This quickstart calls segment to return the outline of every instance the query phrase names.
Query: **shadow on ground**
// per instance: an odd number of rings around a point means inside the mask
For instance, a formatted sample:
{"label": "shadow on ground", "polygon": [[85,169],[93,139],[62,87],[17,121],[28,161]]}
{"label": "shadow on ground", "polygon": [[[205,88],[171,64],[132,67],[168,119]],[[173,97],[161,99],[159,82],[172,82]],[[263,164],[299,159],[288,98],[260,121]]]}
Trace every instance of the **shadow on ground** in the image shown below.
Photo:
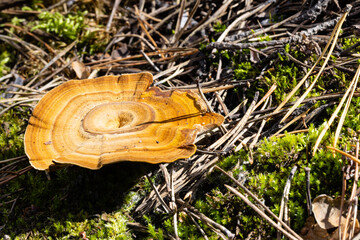
{"label": "shadow on ground", "polygon": [[51,180],[48,180],[44,172],[33,170],[13,181],[0,191],[2,195],[6,192],[10,194],[7,199],[1,199],[2,203],[6,202],[17,197],[16,202],[9,205],[4,204],[0,204],[0,226],[3,226],[2,233],[10,232],[18,234],[26,232],[35,228],[39,230],[43,228],[42,224],[48,224],[55,221],[65,221],[71,219],[71,221],[81,221],[95,214],[100,214],[103,212],[109,212],[120,209],[123,204],[125,195],[139,180],[143,175],[158,167],[154,165],[144,163],[123,162],[105,166],[99,170],[95,171],[73,166],[58,170],[50,173]]}

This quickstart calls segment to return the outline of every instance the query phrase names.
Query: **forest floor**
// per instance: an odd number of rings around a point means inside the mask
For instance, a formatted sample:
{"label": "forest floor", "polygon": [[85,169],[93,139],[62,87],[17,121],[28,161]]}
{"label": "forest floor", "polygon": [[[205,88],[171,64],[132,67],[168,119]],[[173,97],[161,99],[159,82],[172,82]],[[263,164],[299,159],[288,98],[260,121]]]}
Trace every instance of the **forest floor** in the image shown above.
{"label": "forest floor", "polygon": [[[213,1],[190,0],[186,1],[104,1],[92,0],[30,1],[0,1],[0,231],[0,239],[283,239],[351,239],[360,232],[357,216],[359,163],[360,105],[360,92],[357,86],[360,73],[360,1],[319,0],[315,1],[235,1],[231,0]],[[197,93],[207,107],[207,111],[221,114],[225,119],[221,126],[197,135],[195,142],[197,149],[193,156],[170,163],[155,164],[131,162],[118,162],[94,171],[72,165],[48,172],[35,170],[30,164],[24,148],[24,134],[33,110],[40,99],[50,90],[72,79],[81,79],[141,72],[152,72],[155,86],[165,91],[192,91]]]}

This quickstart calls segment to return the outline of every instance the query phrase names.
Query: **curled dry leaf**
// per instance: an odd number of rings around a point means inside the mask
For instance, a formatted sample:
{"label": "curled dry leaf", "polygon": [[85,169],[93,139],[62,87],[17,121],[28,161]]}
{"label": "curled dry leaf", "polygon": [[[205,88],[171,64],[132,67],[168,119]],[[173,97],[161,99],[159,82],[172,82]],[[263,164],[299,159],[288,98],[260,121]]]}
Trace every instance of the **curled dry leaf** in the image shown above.
{"label": "curled dry leaf", "polygon": [[[304,226],[301,230],[301,237],[305,240],[339,240],[339,230],[341,229],[343,235],[345,230],[346,218],[340,213],[341,198],[332,199],[332,198],[324,194],[315,198],[312,204],[313,214],[314,212],[315,219],[311,216],[307,218],[307,220]],[[355,229],[354,233],[357,234],[360,230],[357,218],[355,224]],[[348,239],[351,227],[347,227],[346,238]],[[348,209],[348,204],[345,200],[343,209]],[[341,227],[339,227],[339,219],[341,215]],[[350,221],[349,226],[353,226],[353,221]]]}
{"label": "curled dry leaf", "polygon": [[334,228],[339,226],[339,221],[340,215],[341,217],[341,222],[345,221],[347,219],[341,215],[340,208],[341,200],[340,198],[336,198],[335,200],[329,196],[323,194],[318,196],[314,199],[312,204],[312,208],[316,221],[321,228],[326,229]]}
{"label": "curled dry leaf", "polygon": [[153,163],[170,162],[183,158],[187,158],[195,153],[196,147],[193,143],[198,133],[220,125],[224,118],[219,114],[207,112],[206,106],[196,93],[189,91],[163,91],[156,87],[149,87],[153,80],[151,73],[141,73],[137,74],[127,74],[120,76],[108,76],[91,79],[69,81],[53,89],[42,98],[34,110],[25,134],[25,150],[33,167],[40,170],[47,170],[56,163],[65,164],[72,164],[92,169],[99,169],[102,165],[123,161],[135,161]]}
{"label": "curled dry leaf", "polygon": [[[328,229],[321,228],[316,222],[314,218],[312,216],[308,217],[304,226],[301,230],[301,232],[300,236],[305,240],[339,240],[339,231],[340,227]],[[359,232],[359,225],[357,219],[356,222],[354,234],[360,233]],[[348,227],[345,239],[349,239],[349,233],[351,229],[351,227]],[[341,232],[343,235],[345,227],[343,226],[346,224],[342,224],[341,227]],[[352,226],[352,222],[348,225]]]}
{"label": "curled dry leaf", "polygon": [[85,79],[89,77],[90,73],[89,68],[85,66],[82,62],[76,61],[75,61],[71,63],[71,65],[76,74],[79,79]]}

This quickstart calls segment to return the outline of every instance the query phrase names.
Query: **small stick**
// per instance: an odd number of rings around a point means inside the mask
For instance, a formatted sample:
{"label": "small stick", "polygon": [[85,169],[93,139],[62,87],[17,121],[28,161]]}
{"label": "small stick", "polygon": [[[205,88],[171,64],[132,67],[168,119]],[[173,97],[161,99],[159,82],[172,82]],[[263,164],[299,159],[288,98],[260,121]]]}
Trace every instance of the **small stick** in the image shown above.
{"label": "small stick", "polygon": [[[249,146],[249,151],[250,155],[249,160],[250,164],[253,164],[252,150],[255,146],[265,125],[267,120],[263,119],[257,133],[256,134],[253,140]],[[272,98],[270,94],[269,98],[266,99],[264,104],[261,109],[262,110],[266,108],[267,106],[271,106],[272,102]],[[256,115],[255,118],[258,118],[258,115]]]}
{"label": "small stick", "polygon": [[149,176],[147,174],[145,175],[149,182],[151,187],[154,191],[160,202],[164,208],[166,212],[167,213],[168,213],[172,212],[170,208],[167,205],[161,196],[157,189],[153,184]]}
{"label": "small stick", "polygon": [[[75,56],[74,58],[70,59],[70,61],[61,67],[56,70],[44,79],[40,81],[39,80],[36,84],[35,83],[33,87],[36,88],[53,78],[55,75],[61,72],[66,68],[73,62],[77,59],[76,58]],[[39,89],[39,90],[43,91],[41,90],[45,87],[44,86]]]}
{"label": "small stick", "polygon": [[229,113],[228,109],[224,103],[220,96],[217,92],[215,92],[215,96],[223,110],[225,115],[228,115]]}
{"label": "small stick", "polygon": [[38,101],[42,98],[28,98],[30,99],[26,99],[13,104],[7,107],[0,112],[0,117],[4,114],[9,110],[14,107],[22,104],[26,102],[31,102]]}
{"label": "small stick", "polygon": [[[134,37],[138,38],[146,44],[152,51],[156,51],[156,48],[147,40],[142,36],[141,35],[128,33],[129,34],[118,34],[113,37],[116,37],[121,38],[130,37]],[[119,40],[115,41],[118,42],[118,41]]]}
{"label": "small stick", "polygon": [[13,83],[8,85],[10,86],[21,89],[25,91],[28,91],[40,94],[44,94],[46,92],[38,90],[31,88],[23,86],[18,84]]}
{"label": "small stick", "polygon": [[[292,107],[290,109],[280,122],[284,122],[287,117],[289,117],[292,112],[298,107],[315,85],[330,58],[331,54],[332,53],[334,49],[339,35],[341,30],[341,27],[347,16],[348,12],[345,12],[335,27],[331,35],[330,40],[326,46],[325,47],[322,53],[308,73],[305,75],[301,82],[300,81],[296,87],[295,87],[291,93],[295,93],[294,90],[300,88],[300,87],[308,77],[313,70],[314,70],[316,66],[322,59],[322,58],[330,45],[330,48],[321,67],[312,83],[311,84]],[[287,102],[282,101],[282,106]],[[313,154],[315,154],[316,148],[314,148]],[[280,110],[280,104],[278,108],[277,110]]]}
{"label": "small stick", "polygon": [[171,40],[171,44],[174,44],[176,40],[176,36],[178,35],[181,25],[182,18],[184,13],[185,7],[185,5],[186,1],[184,0],[185,1],[181,1],[180,6],[179,12],[175,28],[175,32],[172,39]]}
{"label": "small stick", "polygon": [[305,170],[306,180],[306,195],[307,205],[308,215],[311,216],[312,214],[312,207],[311,200],[310,183],[310,174],[311,168],[307,167],[305,167],[304,170]]}
{"label": "small stick", "polygon": [[[274,92],[277,87],[277,85],[275,84],[273,84],[268,91],[259,102],[255,105],[254,110],[256,110],[264,101],[268,99],[273,92]],[[261,110],[263,110],[262,108]]]}
{"label": "small stick", "polygon": [[139,9],[138,9],[136,5],[135,8],[135,14],[137,15],[139,24],[142,29],[145,33],[148,38],[155,47],[158,47],[156,43],[147,30],[144,24],[144,22],[142,18],[141,17]]}
{"label": "small stick", "polygon": [[[45,46],[52,54],[56,55],[56,51],[49,45],[34,34],[28,31],[27,30],[15,25],[11,24],[4,24],[4,26],[8,26],[9,27],[19,29],[17,30],[22,31],[24,32],[30,36],[31,36],[36,40],[41,43],[45,45]],[[65,61],[61,58],[58,60],[62,61],[63,64],[65,64]]]}
{"label": "small stick", "polygon": [[180,239],[178,235],[177,216],[178,218],[177,209],[175,198],[174,189],[173,172],[174,172],[173,165],[171,165],[170,176],[170,181],[171,193],[171,197],[170,208],[173,210],[174,214],[173,218],[174,230],[175,237],[176,239]]}
{"label": "small stick", "polygon": [[358,206],[358,199],[357,195],[354,199],[354,211],[353,224],[350,234],[349,239],[353,239],[353,238],[355,231],[357,217],[355,216],[357,216]]}
{"label": "small stick", "polygon": [[227,188],[237,196],[241,198],[244,202],[254,210],[263,218],[274,227],[280,231],[287,237],[292,240],[296,240],[298,239],[282,228],[278,226],[277,225],[276,223],[263,212],[255,205],[250,201],[243,195],[235,189],[225,184],[226,189]]}
{"label": "small stick", "polygon": [[159,32],[158,31],[154,29],[155,28],[144,19],[142,18],[140,10],[135,6],[135,13],[138,17],[139,24],[140,26],[144,31],[148,37],[151,42],[152,42],[155,47],[157,47],[157,45],[152,37],[151,38],[150,32],[148,32],[145,26],[145,25],[149,27],[151,29],[157,34],[168,44],[169,42],[169,40]]}
{"label": "small stick", "polygon": [[170,175],[166,167],[167,164],[160,164],[160,168],[163,174],[165,180],[167,191],[169,192],[171,191],[170,176]]}
{"label": "small stick", "polygon": [[[215,166],[216,169],[220,171],[227,176],[233,181],[237,184],[236,185],[243,189],[246,193],[252,197],[261,207],[265,209],[265,211],[269,213],[271,217],[272,217],[277,221],[281,223],[285,229],[295,236],[297,240],[302,240],[302,238],[298,235],[284,222],[277,217],[261,200],[256,197],[258,196],[255,195],[242,184],[237,180],[221,168],[217,166]],[[276,226],[276,223],[275,224]]]}
{"label": "small stick", "polygon": [[179,67],[180,68],[177,68],[175,72],[170,75],[170,76],[155,83],[154,86],[157,86],[166,82],[168,82],[172,87],[173,83],[172,85],[169,81],[175,77],[180,74],[184,71],[184,69]]}
{"label": "small stick", "polygon": [[[355,82],[352,87],[351,91],[349,95],[345,105],[336,130],[334,138],[333,146],[336,147],[337,142],[340,135],[341,130],[344,122],[347,115],[348,110],[351,104],[352,99],[357,86],[360,74],[360,66],[359,66],[356,77],[353,78],[355,78]],[[357,150],[358,152],[358,149]]]}
{"label": "small stick", "polygon": [[222,239],[224,240],[228,240],[228,239],[221,231],[217,229],[213,226],[205,219],[203,219],[199,216],[187,209],[186,208],[186,213],[190,216],[192,216],[197,219],[203,222],[214,232]]}
{"label": "small stick", "polygon": [[224,225],[219,224],[206,216],[198,211],[198,210],[190,205],[185,203],[182,199],[177,199],[177,201],[181,204],[186,204],[188,211],[192,213],[192,212],[196,213],[197,218],[198,217],[205,223],[219,229],[224,233],[226,234],[226,235],[229,239],[233,239],[235,236],[233,233],[223,226]]}
{"label": "small stick", "polygon": [[19,156],[17,157],[11,158],[4,160],[0,160],[0,164],[1,164],[14,161],[19,160],[23,160],[21,161],[27,160],[27,156],[25,155],[21,155],[23,156]]}
{"label": "small stick", "polygon": [[239,40],[246,40],[250,34],[252,38],[253,37],[266,33],[275,29],[276,28],[277,28],[285,23],[286,23],[293,19],[299,15],[299,13],[295,13],[297,14],[291,16],[288,18],[283,20],[283,21],[273,24],[266,28],[263,28],[255,30],[255,31],[253,30],[245,32],[242,32],[239,34],[229,36],[224,39],[227,42],[231,42]]}
{"label": "small stick", "polygon": [[32,166],[28,166],[16,172],[16,174],[12,176],[6,177],[5,179],[1,179],[0,182],[0,186],[6,183],[19,176],[27,172],[28,171],[32,170],[33,168]]}
{"label": "small stick", "polygon": [[42,73],[46,70],[58,60],[64,55],[72,48],[74,47],[77,42],[77,40],[76,40],[70,44],[56,56],[42,68],[38,74],[25,86],[27,87],[31,86],[34,82],[39,76]]}
{"label": "small stick", "polygon": [[196,81],[197,85],[197,88],[200,95],[204,102],[205,102],[209,112],[214,112],[214,111],[207,100],[201,88],[201,85],[199,81]]}
{"label": "small stick", "polygon": [[[279,219],[283,219],[282,218],[284,214],[284,221],[287,222],[288,220],[287,213],[288,215],[287,210],[288,196],[290,191],[291,183],[297,169],[297,168],[296,164],[292,169],[288,177],[287,181],[285,185],[281,202],[280,209]],[[281,239],[281,234],[282,233],[278,232],[277,237],[277,239]],[[281,227],[281,223],[279,222],[278,221],[278,226]]]}
{"label": "small stick", "polygon": [[263,10],[270,6],[270,5],[275,2],[273,0],[269,0],[265,2],[261,4],[260,4],[250,11],[243,14],[233,21],[232,22],[220,36],[217,40],[216,42],[219,43],[223,41],[228,34],[234,27],[238,25],[238,23],[245,20],[258,12]]}
{"label": "small stick", "polygon": [[108,20],[108,22],[106,26],[106,31],[109,31],[113,20],[114,16],[121,1],[122,0],[115,0],[111,14]]}
{"label": "small stick", "polygon": [[[92,68],[98,68],[105,65],[119,62],[131,60],[143,57],[143,55],[139,54],[138,54],[126,57],[121,57],[113,59],[108,58],[106,59],[98,60],[93,62],[85,63],[85,67],[86,66],[92,65]],[[147,55],[150,56],[158,56],[159,54],[174,53],[180,54],[181,56],[185,56],[192,55],[198,52],[198,50],[194,48],[187,48],[186,50],[180,49],[159,49],[153,52],[148,52]],[[170,59],[172,58],[167,58]]]}
{"label": "small stick", "polygon": [[[197,79],[196,84],[197,82],[198,91],[201,97],[206,104],[207,107],[209,112],[214,112],[213,108],[211,106],[207,100],[201,88],[201,85],[199,81]],[[227,133],[227,131],[224,126],[220,125],[220,127],[219,127],[223,134]]]}
{"label": "small stick", "polygon": [[158,72],[160,72],[160,70],[153,62],[146,54],[143,50],[140,50],[141,53],[144,57],[154,69]]}
{"label": "small stick", "polygon": [[254,98],[253,101],[243,117],[233,130],[228,132],[229,133],[231,132],[232,135],[229,141],[228,142],[227,146],[226,146],[221,150],[224,150],[230,146],[234,145],[237,140],[238,140],[240,136],[239,134],[245,126],[246,125],[251,114],[255,109],[255,105],[258,99],[259,93],[260,92],[255,92]]}
{"label": "small stick", "polygon": [[[309,129],[300,129],[302,130],[297,130],[289,132],[286,133],[288,134],[293,134],[304,133],[309,131]],[[277,135],[277,137],[283,137],[286,135],[284,134],[281,134]]]}
{"label": "small stick", "polygon": [[355,162],[358,163],[360,163],[360,161],[357,157],[353,156],[352,155],[347,153],[343,151],[338,149],[331,146],[327,146],[325,147],[331,150],[333,150],[349,158]]}
{"label": "small stick", "polygon": [[[190,62],[190,60],[186,60],[188,61],[185,61],[179,64],[165,70],[160,72],[153,76],[153,79],[156,80],[165,75],[167,75],[171,73],[172,72],[177,71],[177,69],[181,68],[189,64]],[[175,87],[173,88],[171,89],[178,89]],[[194,87],[196,87],[195,84]]]}
{"label": "small stick", "polygon": [[298,116],[293,119],[289,122],[283,127],[274,134],[272,135],[275,136],[276,136],[287,128],[295,122],[302,118],[306,116],[306,115],[310,110],[310,108],[308,109],[304,112]]}
{"label": "small stick", "polygon": [[[348,167],[348,165],[343,164],[342,171],[343,175],[342,180],[342,189],[341,196],[340,211],[341,215],[340,213],[338,224],[339,222],[339,226],[341,226],[342,215],[344,206],[344,202],[346,187],[347,186],[346,183],[347,171],[344,169]],[[338,239],[341,239],[341,228],[339,228]],[[342,155],[343,163],[345,162],[346,158],[344,155]]]}
{"label": "small stick", "polygon": [[193,21],[193,17],[196,11],[197,10],[201,0],[196,0],[196,1],[190,13],[186,22],[179,32],[175,35],[174,42],[177,46],[177,42],[178,43],[180,38],[183,34],[185,31],[185,30],[190,23],[192,19]]}
{"label": "small stick", "polygon": [[209,240],[206,234],[199,224],[198,224],[192,216],[191,213],[190,214],[186,208],[184,208],[184,210],[187,214],[188,216],[192,221],[198,229],[204,238],[205,240]]}
{"label": "small stick", "polygon": [[204,28],[208,25],[213,22],[220,17],[223,13],[228,7],[233,0],[228,0],[224,1],[220,8],[202,24],[197,26],[183,41],[179,46],[182,47],[189,41],[189,39],[199,31]]}
{"label": "small stick", "polygon": [[[351,201],[352,205],[350,205],[346,222],[344,229],[343,238],[344,239],[346,238],[347,228],[352,214],[352,210],[354,207],[354,216],[353,220],[355,223],[356,219],[355,204],[353,208],[354,200],[355,196],[356,198],[357,185],[358,183],[359,167],[357,162],[355,162],[355,168],[354,179],[351,197],[350,198],[350,203]],[[359,156],[359,141],[356,142],[355,157],[358,158]],[[351,231],[349,237],[349,239],[351,239],[353,235],[353,233],[355,232]]]}

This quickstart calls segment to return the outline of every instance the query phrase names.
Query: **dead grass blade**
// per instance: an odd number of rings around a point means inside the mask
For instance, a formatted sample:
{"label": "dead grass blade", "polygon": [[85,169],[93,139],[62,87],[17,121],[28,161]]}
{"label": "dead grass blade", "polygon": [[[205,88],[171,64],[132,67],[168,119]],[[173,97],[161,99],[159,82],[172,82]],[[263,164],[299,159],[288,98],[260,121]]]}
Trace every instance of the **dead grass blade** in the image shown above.
{"label": "dead grass blade", "polygon": [[239,24],[239,22],[243,21],[248,18],[260,11],[263,11],[271,5],[271,4],[275,2],[271,0],[269,1],[264,2],[266,3],[261,4],[251,11],[245,13],[232,22],[221,35],[217,40],[217,42],[222,42],[228,34],[233,28]]}
{"label": "dead grass blade", "polygon": [[310,110],[309,108],[308,110],[296,117],[289,122],[283,127],[274,134],[273,136],[277,136],[283,131],[295,122],[302,118],[304,118],[306,115]]}
{"label": "dead grass blade", "polygon": [[285,236],[292,240],[296,240],[301,239],[303,238],[297,238],[281,227],[280,227],[270,218],[261,210],[247,198],[235,189],[225,184],[225,187],[233,193],[240,198],[249,206],[255,211],[270,224],[279,231],[283,233]]}
{"label": "dead grass blade", "polygon": [[256,110],[263,102],[269,98],[269,97],[274,91],[277,87],[277,85],[275,84],[273,84],[268,91],[260,101],[255,105],[254,110]]}
{"label": "dead grass blade", "polygon": [[[320,133],[315,143],[313,150],[313,154],[314,156],[320,143],[322,139],[333,122],[337,116],[338,113],[342,107],[350,92],[353,87],[355,82],[358,77],[355,77],[359,75],[359,74],[358,72],[354,77],[349,87],[345,93],[338,106],[333,113],[328,122],[325,122],[325,126],[324,127]],[[359,66],[358,70],[359,72],[359,68],[360,68]]]}
{"label": "dead grass blade", "polygon": [[360,163],[360,160],[356,157],[343,151],[331,146],[325,146],[329,149],[339,153],[344,156],[349,158],[357,163]]}
{"label": "dead grass blade", "polygon": [[226,10],[233,0],[226,0],[228,1],[224,1],[224,2],[220,8],[206,21],[195,29],[183,40],[179,46],[181,47],[185,45],[189,40],[189,39],[193,36],[199,31],[205,27],[219,18]]}
{"label": "dead grass blade", "polygon": [[354,84],[352,85],[352,89],[350,94],[345,105],[343,112],[340,119],[336,130],[335,135],[333,146],[336,147],[336,146],[340,133],[342,127],[349,108],[355,91],[356,89],[359,78],[360,72],[360,64],[353,79],[353,81],[355,80]]}
{"label": "dead grass blade", "polygon": [[[349,207],[345,225],[342,239],[345,240],[348,231],[347,230],[350,223],[351,216],[353,215],[354,217],[352,223],[353,221],[353,227],[351,232],[350,230],[350,235],[349,239],[351,239],[353,236],[355,227],[355,223],[354,219],[356,219],[356,210],[357,212],[356,206],[350,205]],[[355,162],[355,169],[353,185],[351,195],[349,201],[352,202],[355,200],[358,187],[359,167],[357,162]],[[358,141],[356,142],[355,157],[358,158],[359,156],[359,143]],[[352,213],[353,211],[354,213],[354,214]]]}
{"label": "dead grass blade", "polygon": [[341,27],[347,16],[348,12],[345,12],[336,25],[332,33],[328,43],[325,48],[323,52],[313,67],[309,72],[313,72],[312,71],[317,64],[321,60],[327,49],[332,40],[332,44],[328,53],[318,73],[312,83],[307,89],[305,92],[292,107],[283,118],[280,122],[280,123],[286,120],[291,114],[302,102],[315,85],[318,79],[322,73],[334,49],[339,35],[341,30]]}
{"label": "dead grass blade", "polygon": [[307,73],[295,87],[287,96],[283,101],[274,111],[275,112],[277,112],[281,110],[282,108],[296,92],[304,83],[313,71],[317,65],[321,60],[325,54],[325,53],[330,45],[331,41],[334,37],[336,33],[336,30],[339,29],[340,22],[342,24],[346,17],[346,14],[344,14],[335,27],[330,37],[330,39],[325,47],[323,51],[315,63],[312,67]]}

